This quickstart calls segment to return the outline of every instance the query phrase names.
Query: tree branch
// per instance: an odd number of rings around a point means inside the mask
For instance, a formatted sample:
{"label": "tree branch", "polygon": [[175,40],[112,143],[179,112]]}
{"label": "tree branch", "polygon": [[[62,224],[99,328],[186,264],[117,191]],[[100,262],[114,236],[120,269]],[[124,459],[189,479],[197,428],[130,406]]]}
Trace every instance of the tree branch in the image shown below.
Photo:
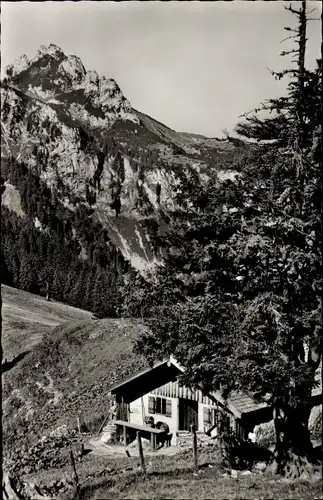
{"label": "tree branch", "polygon": [[285,10],[287,10],[299,16],[303,13],[302,12],[301,10],[296,10],[291,7],[291,3],[288,7],[284,6]]}
{"label": "tree branch", "polygon": [[298,50],[293,49],[288,51],[283,51],[279,54],[282,56],[288,55],[291,54],[297,54],[298,52]]}
{"label": "tree branch", "polygon": [[292,35],[288,37],[287,37],[280,41],[280,43],[282,43],[290,39],[294,39],[297,38],[297,35]]}
{"label": "tree branch", "polygon": [[289,31],[293,32],[298,33],[298,31],[299,30],[288,27],[285,27],[283,28],[287,31]]}

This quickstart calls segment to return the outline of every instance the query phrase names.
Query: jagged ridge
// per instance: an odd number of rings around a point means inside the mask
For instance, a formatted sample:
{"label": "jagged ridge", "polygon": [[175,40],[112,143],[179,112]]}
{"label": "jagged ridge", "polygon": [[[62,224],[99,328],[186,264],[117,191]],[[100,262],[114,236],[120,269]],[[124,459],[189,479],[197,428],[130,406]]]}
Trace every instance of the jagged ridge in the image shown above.
{"label": "jagged ridge", "polygon": [[[231,144],[190,134],[177,133],[154,119],[133,109],[114,80],[99,76],[95,71],[86,71],[80,59],[74,55],[66,56],[60,48],[52,44],[47,47],[42,46],[31,61],[25,55],[6,69],[6,76],[1,86],[2,132],[1,153],[4,158],[13,157],[35,171],[51,190],[58,192],[63,203],[72,209],[75,198],[87,203],[93,210],[93,216],[101,221],[125,256],[136,268],[143,269],[161,257],[151,249],[149,242],[152,235],[143,221],[148,217],[159,221],[174,210],[185,209],[187,197],[179,202],[178,196],[184,184],[207,181],[213,166],[209,160],[215,151],[221,164],[225,164],[226,155],[231,158],[234,149]],[[116,223],[116,216],[120,213],[123,217],[123,225]]]}
{"label": "jagged ridge", "polygon": [[42,45],[34,58],[29,61],[26,55],[22,56],[12,65],[5,68],[5,75],[14,84],[18,84],[20,88],[42,98],[45,102],[55,104],[67,104],[73,116],[78,119],[88,120],[92,119],[95,125],[102,126],[108,126],[113,119],[119,118],[128,119],[138,123],[138,119],[132,111],[130,103],[123,95],[115,80],[108,79],[104,76],[100,78],[96,71],[86,71],[80,58],[74,55],[66,56],[60,48],[55,45],[51,44],[47,47]]}

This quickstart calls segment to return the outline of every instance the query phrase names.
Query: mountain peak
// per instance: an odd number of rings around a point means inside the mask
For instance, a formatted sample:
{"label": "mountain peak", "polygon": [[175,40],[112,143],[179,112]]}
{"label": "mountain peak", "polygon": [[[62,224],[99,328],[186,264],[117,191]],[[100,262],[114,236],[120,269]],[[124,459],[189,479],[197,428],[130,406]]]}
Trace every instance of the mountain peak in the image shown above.
{"label": "mountain peak", "polygon": [[64,74],[64,73],[68,75],[73,83],[78,83],[84,81],[85,75],[86,75],[86,71],[80,58],[74,55],[71,55],[64,58],[64,59],[60,64],[59,68],[59,72]]}
{"label": "mountain peak", "polygon": [[124,96],[120,88],[114,79],[104,76],[100,77],[96,71],[87,71],[79,57],[75,55],[66,55],[61,48],[54,44],[43,45],[39,48],[35,57],[29,60],[26,55],[21,56],[11,65],[6,68],[6,77],[17,87],[32,96],[41,98],[45,102],[54,102],[63,105],[65,110],[69,112],[71,116],[79,121],[102,127],[110,125],[117,119],[131,120],[132,122],[139,123],[139,119],[131,107],[130,103]]}
{"label": "mountain peak", "polygon": [[53,57],[55,58],[60,56],[64,54],[61,48],[56,45],[51,43],[47,46],[45,45],[41,45],[41,46],[38,50],[36,58],[43,57],[44,55],[48,55]]}
{"label": "mountain peak", "polygon": [[5,75],[10,78],[15,76],[19,74],[28,69],[28,67],[35,63],[40,59],[47,55],[55,59],[64,56],[62,49],[54,44],[49,44],[48,46],[44,45],[41,45],[37,52],[36,56],[33,59],[29,60],[26,54],[21,55],[15,60],[13,64],[9,65],[5,68]]}

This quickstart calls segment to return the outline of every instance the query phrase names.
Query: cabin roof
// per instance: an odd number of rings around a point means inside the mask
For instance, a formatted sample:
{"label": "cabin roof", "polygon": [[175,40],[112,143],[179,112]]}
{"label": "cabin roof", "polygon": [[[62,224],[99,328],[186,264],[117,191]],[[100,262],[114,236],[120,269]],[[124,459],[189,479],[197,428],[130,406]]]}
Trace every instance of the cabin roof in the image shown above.
{"label": "cabin roof", "polygon": [[269,406],[264,402],[259,402],[255,401],[252,397],[247,394],[242,392],[232,391],[229,397],[230,403],[236,407],[241,414],[245,414],[257,411],[263,408],[267,408]]}
{"label": "cabin roof", "polygon": [[[125,378],[108,389],[109,393],[122,395],[125,401],[130,402],[148,393],[177,380],[178,376],[185,371],[185,370],[172,355],[170,358],[157,361],[148,367],[137,371],[130,376]],[[269,408],[266,402],[262,401],[257,401],[249,394],[239,391],[232,391],[226,401],[219,391],[208,392],[197,386],[196,390],[189,390],[185,397],[203,402],[203,396],[207,396],[210,400],[227,407],[230,412],[237,418],[249,417],[253,414],[262,413]],[[321,369],[316,374],[316,379],[319,384],[312,392],[313,402],[321,397],[322,392]],[[172,394],[166,392],[165,397],[182,397],[177,393]]]}
{"label": "cabin roof", "polygon": [[115,384],[108,389],[109,392],[120,395],[124,401],[129,403],[137,399],[172,380],[176,380],[181,371],[179,367],[176,363],[172,363],[169,358],[163,360],[157,361],[147,368],[137,371],[132,375]]}
{"label": "cabin roof", "polygon": [[[184,368],[179,364],[173,356],[167,359],[157,361],[147,368],[139,370],[132,375],[115,384],[108,389],[112,394],[118,394],[122,396],[126,402],[130,402],[168,383],[177,379],[179,374],[184,372]],[[256,402],[251,397],[246,394],[238,392],[232,392],[226,401],[218,391],[214,391],[209,393],[198,387],[197,390],[207,396],[212,400],[226,406],[237,418],[241,418],[243,414],[254,412],[260,409],[266,408],[267,404],[263,402]],[[191,395],[195,391],[190,391]],[[174,397],[174,395],[169,395],[169,397]]]}
{"label": "cabin roof", "polygon": [[167,363],[167,360],[163,360],[161,361],[157,361],[155,362],[151,365],[147,367],[137,371],[131,375],[122,379],[122,380],[116,383],[109,387],[108,391],[114,393],[118,392],[116,390],[137,379],[152,371],[158,367],[163,365]]}

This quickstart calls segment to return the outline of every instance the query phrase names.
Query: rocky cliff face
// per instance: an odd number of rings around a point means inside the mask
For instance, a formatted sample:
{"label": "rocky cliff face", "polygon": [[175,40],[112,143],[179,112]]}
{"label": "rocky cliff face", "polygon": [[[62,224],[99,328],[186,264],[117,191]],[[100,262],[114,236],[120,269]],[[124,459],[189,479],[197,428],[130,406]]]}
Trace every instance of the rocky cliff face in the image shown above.
{"label": "rocky cliff face", "polygon": [[[133,109],[114,80],[101,77],[94,71],[87,71],[79,58],[73,55],[67,56],[55,45],[41,46],[33,60],[23,56],[12,65],[6,68],[6,75],[1,85],[1,104],[2,128],[1,153],[3,158],[12,158],[25,164],[40,176],[50,189],[60,193],[61,200],[72,209],[79,202],[84,202],[93,208],[93,217],[99,219],[107,229],[110,237],[128,260],[138,269],[145,269],[161,257],[150,246],[151,231],[160,229],[167,214],[179,208],[178,195],[184,182],[206,182],[210,171],[210,159],[215,150],[221,163],[233,153],[231,145],[222,141],[186,134],[177,133],[164,125]],[[183,206],[190,201],[184,199]]]}

